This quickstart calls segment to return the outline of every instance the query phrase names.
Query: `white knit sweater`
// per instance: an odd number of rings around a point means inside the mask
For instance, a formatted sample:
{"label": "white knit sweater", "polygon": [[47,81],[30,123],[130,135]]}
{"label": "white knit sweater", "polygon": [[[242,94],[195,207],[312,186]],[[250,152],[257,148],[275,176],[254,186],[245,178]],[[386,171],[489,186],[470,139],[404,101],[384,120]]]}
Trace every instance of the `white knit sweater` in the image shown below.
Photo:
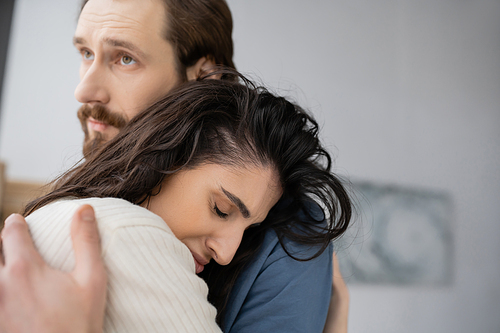
{"label": "white knit sweater", "polygon": [[65,271],[72,271],[75,262],[70,235],[71,219],[76,209],[83,204],[91,204],[95,211],[102,243],[102,254],[108,273],[108,290],[104,326],[104,332],[221,332],[215,322],[216,310],[207,300],[208,286],[195,273],[195,263],[189,249],[175,237],[165,222],[158,216],[141,207],[120,199],[110,198],[91,198],[75,200],[63,200],[52,203],[36,211],[26,218],[35,244],[45,261],[53,267]]}

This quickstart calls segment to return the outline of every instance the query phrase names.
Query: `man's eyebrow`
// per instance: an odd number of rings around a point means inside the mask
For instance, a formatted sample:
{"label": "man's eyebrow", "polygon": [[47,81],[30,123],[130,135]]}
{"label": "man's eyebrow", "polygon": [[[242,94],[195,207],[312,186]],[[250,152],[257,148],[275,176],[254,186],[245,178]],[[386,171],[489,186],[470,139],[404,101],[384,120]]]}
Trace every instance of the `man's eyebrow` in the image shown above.
{"label": "man's eyebrow", "polygon": [[[130,50],[140,56],[138,57],[146,58],[146,56],[144,52],[140,50],[137,46],[130,42],[118,39],[108,37],[103,39],[102,42],[107,45],[117,47],[121,47]],[[84,38],[75,36],[73,39],[73,43],[74,45],[81,44],[86,44],[86,42]]]}
{"label": "man's eyebrow", "polygon": [[105,44],[116,47],[120,47],[125,48],[137,54],[141,57],[145,58],[145,55],[137,46],[130,42],[118,39],[110,38],[105,38],[103,41]]}
{"label": "man's eyebrow", "polygon": [[81,44],[86,44],[86,42],[83,38],[79,37],[75,37],[77,36],[73,37],[73,43],[74,45]]}
{"label": "man's eyebrow", "polygon": [[242,214],[244,218],[250,218],[250,212],[249,212],[247,207],[246,206],[238,197],[221,187],[221,189],[223,192],[228,198],[231,201],[236,205]]}

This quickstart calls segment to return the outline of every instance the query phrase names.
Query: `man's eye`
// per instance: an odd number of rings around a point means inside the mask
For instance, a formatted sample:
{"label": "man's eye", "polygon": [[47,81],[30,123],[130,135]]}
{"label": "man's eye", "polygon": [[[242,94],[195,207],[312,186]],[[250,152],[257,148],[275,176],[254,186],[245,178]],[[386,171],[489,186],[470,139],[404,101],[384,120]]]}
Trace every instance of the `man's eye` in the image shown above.
{"label": "man's eye", "polygon": [[217,204],[215,204],[214,209],[217,215],[221,218],[225,218],[229,215],[227,214],[222,212],[217,206]]}
{"label": "man's eye", "polygon": [[84,50],[82,54],[84,59],[87,60],[94,60],[94,56],[90,51],[86,50]]}
{"label": "man's eye", "polygon": [[123,55],[120,60],[122,65],[128,65],[135,64],[136,62],[132,57],[125,55]]}

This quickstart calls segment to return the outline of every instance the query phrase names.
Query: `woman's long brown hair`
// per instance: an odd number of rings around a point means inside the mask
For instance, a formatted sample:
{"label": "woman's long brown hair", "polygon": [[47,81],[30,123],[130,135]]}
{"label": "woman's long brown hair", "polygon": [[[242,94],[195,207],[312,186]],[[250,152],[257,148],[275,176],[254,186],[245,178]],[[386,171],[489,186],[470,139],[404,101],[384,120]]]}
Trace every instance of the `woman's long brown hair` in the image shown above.
{"label": "woman's long brown hair", "polygon": [[60,198],[117,197],[139,205],[159,191],[164,180],[173,173],[183,168],[191,168],[203,163],[212,163],[228,165],[245,165],[249,163],[274,167],[278,173],[283,191],[282,199],[271,210],[263,224],[246,230],[241,244],[232,262],[227,267],[211,263],[202,274],[209,286],[209,299],[218,309],[218,322],[221,327],[230,291],[248,260],[257,252],[268,229],[274,229],[286,252],[285,239],[314,247],[316,252],[308,258],[294,258],[298,260],[308,260],[318,256],[327,248],[330,241],[340,236],[347,228],[351,218],[351,201],[341,181],[331,173],[331,157],[320,143],[318,136],[318,126],[314,119],[302,109],[283,98],[275,96],[263,88],[258,88],[234,71],[225,74],[240,76],[240,82],[202,78],[197,81],[184,84],[137,116],[112,140],[96,150],[84,161],[57,179],[52,192],[29,203],[25,209],[25,215]]}

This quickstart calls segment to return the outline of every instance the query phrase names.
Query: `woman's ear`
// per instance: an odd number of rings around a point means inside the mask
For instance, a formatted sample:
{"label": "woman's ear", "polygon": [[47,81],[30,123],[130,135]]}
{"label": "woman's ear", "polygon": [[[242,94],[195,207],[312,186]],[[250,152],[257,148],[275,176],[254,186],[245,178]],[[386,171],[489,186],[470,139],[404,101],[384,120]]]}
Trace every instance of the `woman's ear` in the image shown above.
{"label": "woman's ear", "polygon": [[[188,81],[195,80],[202,74],[207,74],[214,71],[215,69],[215,65],[214,61],[209,58],[205,57],[201,57],[195,64],[191,66],[186,69],[186,74]],[[218,76],[213,76],[213,78],[221,78]]]}

